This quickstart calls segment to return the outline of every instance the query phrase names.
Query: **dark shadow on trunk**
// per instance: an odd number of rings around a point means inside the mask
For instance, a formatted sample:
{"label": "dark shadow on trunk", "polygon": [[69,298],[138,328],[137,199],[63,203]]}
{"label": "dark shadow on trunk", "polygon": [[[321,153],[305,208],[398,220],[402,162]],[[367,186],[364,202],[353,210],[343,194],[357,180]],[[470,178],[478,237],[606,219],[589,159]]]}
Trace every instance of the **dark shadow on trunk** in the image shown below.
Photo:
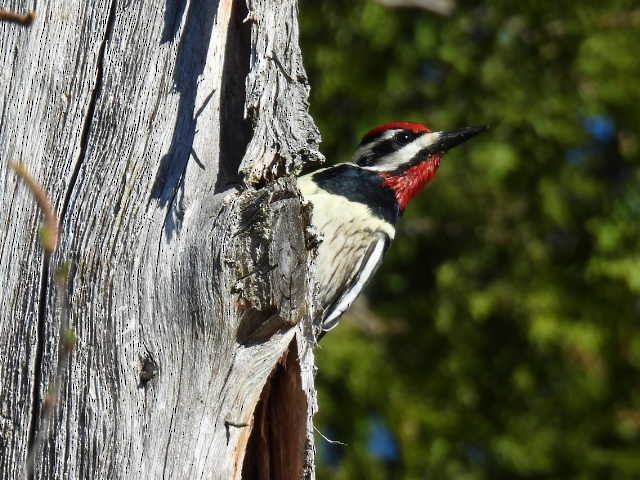
{"label": "dark shadow on trunk", "polygon": [[[205,171],[205,166],[198,158],[192,147],[196,133],[197,115],[203,106],[196,106],[196,97],[198,89],[198,80],[203,73],[219,1],[208,2],[194,2],[189,4],[184,32],[179,45],[174,76],[174,86],[180,97],[172,141],[168,152],[162,158],[155,176],[151,198],[159,201],[160,206],[167,207],[165,226],[165,234],[170,237],[181,228],[184,213],[183,202],[184,193],[183,180],[188,162],[191,157]],[[179,19],[184,13],[179,4],[172,4],[174,20],[179,25]],[[171,22],[165,16],[165,29]],[[168,41],[164,33],[160,43]]]}
{"label": "dark shadow on trunk", "polygon": [[233,4],[229,25],[226,46],[220,100],[220,157],[219,172],[215,187],[216,192],[226,190],[230,186],[241,182],[238,170],[250,138],[250,129],[244,116],[247,74],[249,74],[251,45],[251,22],[244,22],[248,14],[246,2],[238,1]]}

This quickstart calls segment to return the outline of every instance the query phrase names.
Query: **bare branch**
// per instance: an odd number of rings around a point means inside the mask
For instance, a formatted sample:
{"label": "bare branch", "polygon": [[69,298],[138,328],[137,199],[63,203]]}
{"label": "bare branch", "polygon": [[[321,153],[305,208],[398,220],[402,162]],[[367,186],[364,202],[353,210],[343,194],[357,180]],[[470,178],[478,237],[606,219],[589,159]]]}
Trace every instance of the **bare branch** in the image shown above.
{"label": "bare branch", "polygon": [[36,16],[35,10],[24,15],[12,11],[6,10],[0,10],[0,21],[15,23],[25,26],[31,25],[34,20]]}

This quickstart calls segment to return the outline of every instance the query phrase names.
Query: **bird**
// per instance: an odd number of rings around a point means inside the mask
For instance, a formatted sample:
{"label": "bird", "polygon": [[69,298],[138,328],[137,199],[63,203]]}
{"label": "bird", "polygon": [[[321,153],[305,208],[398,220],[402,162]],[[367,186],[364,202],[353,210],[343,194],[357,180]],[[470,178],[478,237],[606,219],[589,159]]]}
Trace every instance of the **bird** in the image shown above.
{"label": "bird", "polygon": [[297,184],[305,202],[311,205],[311,224],[320,239],[315,260],[317,275],[319,314],[312,320],[318,340],[337,325],[342,315],[358,297],[379,267],[395,235],[397,222],[409,203],[435,176],[444,154],[450,149],[486,130],[487,126],[472,126],[450,131],[434,131],[420,123],[402,121],[387,123],[372,129],[364,135],[351,161],[320,169],[299,177]]}

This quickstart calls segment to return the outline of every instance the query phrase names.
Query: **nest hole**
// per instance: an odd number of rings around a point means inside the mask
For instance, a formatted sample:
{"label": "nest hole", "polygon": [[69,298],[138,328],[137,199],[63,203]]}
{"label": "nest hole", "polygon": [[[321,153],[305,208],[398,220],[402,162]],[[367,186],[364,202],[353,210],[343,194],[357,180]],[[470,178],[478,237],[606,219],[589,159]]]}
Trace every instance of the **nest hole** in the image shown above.
{"label": "nest hole", "polygon": [[242,480],[301,480],[305,461],[307,413],[307,399],[302,387],[300,367],[298,359],[297,343],[294,339],[285,353],[278,362],[274,370],[265,385],[255,409],[253,425],[245,454],[242,471]]}

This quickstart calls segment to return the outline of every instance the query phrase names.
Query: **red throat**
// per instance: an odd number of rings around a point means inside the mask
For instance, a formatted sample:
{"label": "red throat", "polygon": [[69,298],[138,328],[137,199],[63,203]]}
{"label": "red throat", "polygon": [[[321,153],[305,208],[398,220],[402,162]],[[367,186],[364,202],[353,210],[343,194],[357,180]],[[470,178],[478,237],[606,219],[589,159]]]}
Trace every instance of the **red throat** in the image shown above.
{"label": "red throat", "polygon": [[383,186],[388,186],[392,188],[401,210],[404,210],[412,198],[420,192],[435,176],[441,161],[441,156],[433,156],[420,163],[409,168],[400,175],[394,175],[387,173],[378,174],[384,179]]}

